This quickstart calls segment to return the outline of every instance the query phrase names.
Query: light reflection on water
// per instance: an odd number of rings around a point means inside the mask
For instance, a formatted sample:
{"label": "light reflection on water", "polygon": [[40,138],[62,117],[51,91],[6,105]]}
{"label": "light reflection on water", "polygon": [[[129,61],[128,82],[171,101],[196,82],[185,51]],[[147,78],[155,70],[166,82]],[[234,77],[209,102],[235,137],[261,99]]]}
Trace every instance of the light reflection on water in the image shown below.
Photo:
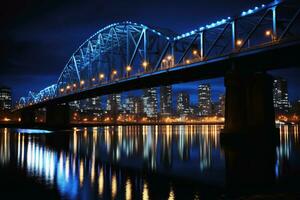
{"label": "light reflection on water", "polygon": [[[4,166],[16,160],[18,167],[26,172],[28,176],[36,177],[48,187],[58,189],[62,197],[69,199],[85,198],[90,199],[150,199],[155,187],[142,173],[136,173],[135,170],[146,170],[174,177],[181,177],[219,184],[223,184],[225,180],[225,157],[223,152],[220,148],[219,133],[222,126],[214,125],[178,125],[174,126],[110,126],[95,128],[74,129],[69,133],[56,133],[44,135],[29,135],[20,133],[12,129],[0,129],[0,164]],[[298,126],[280,126],[280,144],[276,149],[276,160],[275,171],[277,178],[285,175],[285,167],[293,155],[295,147],[299,145]],[[176,199],[176,189],[171,182],[167,182],[165,194],[161,194],[166,199]],[[196,190],[189,195],[196,199],[201,198]]]}

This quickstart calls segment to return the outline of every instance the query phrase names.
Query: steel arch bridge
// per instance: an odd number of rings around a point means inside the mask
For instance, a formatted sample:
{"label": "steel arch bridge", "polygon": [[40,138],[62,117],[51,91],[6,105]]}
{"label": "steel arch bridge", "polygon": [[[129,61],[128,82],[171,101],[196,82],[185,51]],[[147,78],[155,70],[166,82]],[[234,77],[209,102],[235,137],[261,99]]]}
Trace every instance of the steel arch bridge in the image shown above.
{"label": "steel arch bridge", "polygon": [[221,57],[239,54],[253,49],[257,49],[280,44],[290,40],[299,39],[300,33],[300,2],[296,0],[288,1],[276,1],[267,5],[264,4],[242,12],[236,16],[224,18],[218,21],[198,28],[189,32],[178,35],[174,35],[169,32],[157,29],[145,25],[127,21],[119,23],[115,23],[105,27],[94,34],[83,43],[71,56],[60,75],[56,84],[54,84],[36,93],[30,92],[27,97],[22,97],[19,102],[19,108],[64,96],[82,92],[89,89],[147,74],[173,68],[182,68],[197,63],[201,64],[215,60]]}

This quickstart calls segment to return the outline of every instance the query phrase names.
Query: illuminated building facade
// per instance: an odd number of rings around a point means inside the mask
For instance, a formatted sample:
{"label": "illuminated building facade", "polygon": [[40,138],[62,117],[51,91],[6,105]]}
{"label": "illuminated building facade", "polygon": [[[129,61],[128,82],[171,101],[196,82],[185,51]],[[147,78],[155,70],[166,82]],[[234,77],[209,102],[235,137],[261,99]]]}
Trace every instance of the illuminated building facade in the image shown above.
{"label": "illuminated building facade", "polygon": [[119,94],[110,94],[112,95],[108,95],[107,100],[107,102],[106,109],[108,113],[118,113],[121,109],[121,95]]}
{"label": "illuminated building facade", "polygon": [[81,109],[86,110],[92,110],[97,111],[101,110],[101,98],[99,97],[94,97],[96,98],[92,98],[86,99],[81,101]]}
{"label": "illuminated building facade", "polygon": [[188,115],[190,112],[190,97],[188,93],[184,92],[180,92],[177,97],[177,114],[182,115]]}
{"label": "illuminated building facade", "polygon": [[162,116],[168,116],[172,114],[172,86],[162,86],[164,87],[160,87],[160,112]]}
{"label": "illuminated building facade", "polygon": [[143,102],[141,98],[136,96],[131,96],[126,98],[125,99],[125,100],[122,106],[123,106],[123,112],[127,114],[132,114],[141,115],[143,112]]}
{"label": "illuminated building facade", "polygon": [[12,106],[12,98],[11,89],[6,87],[0,87],[0,110],[5,111],[3,110],[7,111],[11,110]]}
{"label": "illuminated building facade", "polygon": [[79,111],[81,107],[80,106],[80,101],[72,101],[74,102],[70,102],[69,105],[72,110]]}
{"label": "illuminated building facade", "polygon": [[287,81],[284,79],[280,77],[278,77],[274,79],[273,86],[273,97],[275,112],[278,113],[288,113],[290,108],[290,105],[288,95]]}
{"label": "illuminated building facade", "polygon": [[225,95],[223,94],[219,96],[219,100],[217,106],[217,113],[215,113],[219,116],[220,116],[224,117],[225,115]]}
{"label": "illuminated building facade", "polygon": [[157,107],[158,103],[157,96],[157,89],[155,88],[149,88],[144,90],[143,101],[143,105],[144,113],[145,113],[147,117],[157,117],[158,111]]}
{"label": "illuminated building facade", "polygon": [[211,92],[211,88],[210,84],[200,84],[198,88],[198,93],[199,111],[199,115],[202,116],[207,116],[212,114],[212,107]]}

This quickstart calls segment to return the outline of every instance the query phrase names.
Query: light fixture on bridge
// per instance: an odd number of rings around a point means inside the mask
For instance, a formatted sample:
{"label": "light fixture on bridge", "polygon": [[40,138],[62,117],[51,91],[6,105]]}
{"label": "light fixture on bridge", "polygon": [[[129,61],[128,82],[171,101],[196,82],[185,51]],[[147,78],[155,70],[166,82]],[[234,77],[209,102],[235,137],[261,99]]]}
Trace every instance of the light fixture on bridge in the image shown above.
{"label": "light fixture on bridge", "polygon": [[129,72],[133,69],[132,68],[129,64],[126,68],[126,71]]}
{"label": "light fixture on bridge", "polygon": [[92,78],[92,82],[95,82],[97,80],[94,78]]}
{"label": "light fixture on bridge", "polygon": [[117,70],[113,70],[112,73],[113,75],[117,75],[118,71],[117,73]]}
{"label": "light fixture on bridge", "polygon": [[74,82],[73,87],[74,88],[78,87],[77,86]]}
{"label": "light fixture on bridge", "polygon": [[186,61],[186,64],[190,64],[191,62],[188,58]]}
{"label": "light fixture on bridge", "polygon": [[169,61],[173,59],[173,56],[172,55],[168,55],[167,57],[167,61],[168,59]]}
{"label": "light fixture on bridge", "polygon": [[80,82],[80,85],[84,85],[85,83],[84,79],[83,81],[82,79]]}
{"label": "light fixture on bridge", "polygon": [[269,37],[270,36],[272,36],[272,31],[270,30],[266,30],[265,33],[265,35]]}
{"label": "light fixture on bridge", "polygon": [[104,79],[104,74],[102,72],[100,75],[99,73],[99,78],[100,80]]}
{"label": "light fixture on bridge", "polygon": [[148,63],[147,61],[143,61],[142,65],[145,69],[146,67],[147,69]]}
{"label": "light fixture on bridge", "polygon": [[60,91],[62,94],[64,92],[64,88],[61,88]]}
{"label": "light fixture on bridge", "polygon": [[167,62],[165,58],[164,60],[163,58],[162,63],[166,63]]}
{"label": "light fixture on bridge", "polygon": [[71,88],[70,85],[67,85],[66,89],[69,90]]}
{"label": "light fixture on bridge", "polygon": [[197,50],[193,50],[192,54],[193,52],[193,55],[197,56],[195,55],[198,55],[198,51]]}
{"label": "light fixture on bridge", "polygon": [[243,44],[243,40],[239,39],[236,41],[236,45],[239,46],[241,46]]}

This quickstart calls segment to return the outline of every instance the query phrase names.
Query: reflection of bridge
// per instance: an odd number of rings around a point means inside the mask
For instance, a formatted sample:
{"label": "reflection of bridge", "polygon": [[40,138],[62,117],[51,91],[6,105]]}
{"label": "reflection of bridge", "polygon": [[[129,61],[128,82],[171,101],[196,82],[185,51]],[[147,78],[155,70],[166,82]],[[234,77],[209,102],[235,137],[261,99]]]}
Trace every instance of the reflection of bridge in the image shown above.
{"label": "reflection of bridge", "polygon": [[[299,38],[300,10],[300,5],[298,1],[276,1],[268,5],[264,5],[242,12],[239,16],[229,17],[181,35],[177,36],[165,30],[157,30],[144,25],[130,22],[115,23],[100,30],[84,42],[72,55],[59,77],[57,83],[42,90],[38,93],[29,92],[28,97],[21,97],[18,108],[23,114],[23,122],[32,122],[33,117],[32,110],[43,107],[47,108],[47,121],[54,121],[57,116],[57,112],[64,113],[69,109],[62,104],[72,101],[131,90],[157,86],[225,76],[226,94],[226,118],[226,126],[229,130],[238,128],[236,124],[243,126],[254,126],[267,123],[271,124],[273,112],[271,94],[271,80],[268,75],[260,72],[281,67],[291,67],[298,64],[294,52],[299,52],[300,42]],[[255,114],[265,113],[258,118]],[[69,120],[58,120],[65,123]]]}

